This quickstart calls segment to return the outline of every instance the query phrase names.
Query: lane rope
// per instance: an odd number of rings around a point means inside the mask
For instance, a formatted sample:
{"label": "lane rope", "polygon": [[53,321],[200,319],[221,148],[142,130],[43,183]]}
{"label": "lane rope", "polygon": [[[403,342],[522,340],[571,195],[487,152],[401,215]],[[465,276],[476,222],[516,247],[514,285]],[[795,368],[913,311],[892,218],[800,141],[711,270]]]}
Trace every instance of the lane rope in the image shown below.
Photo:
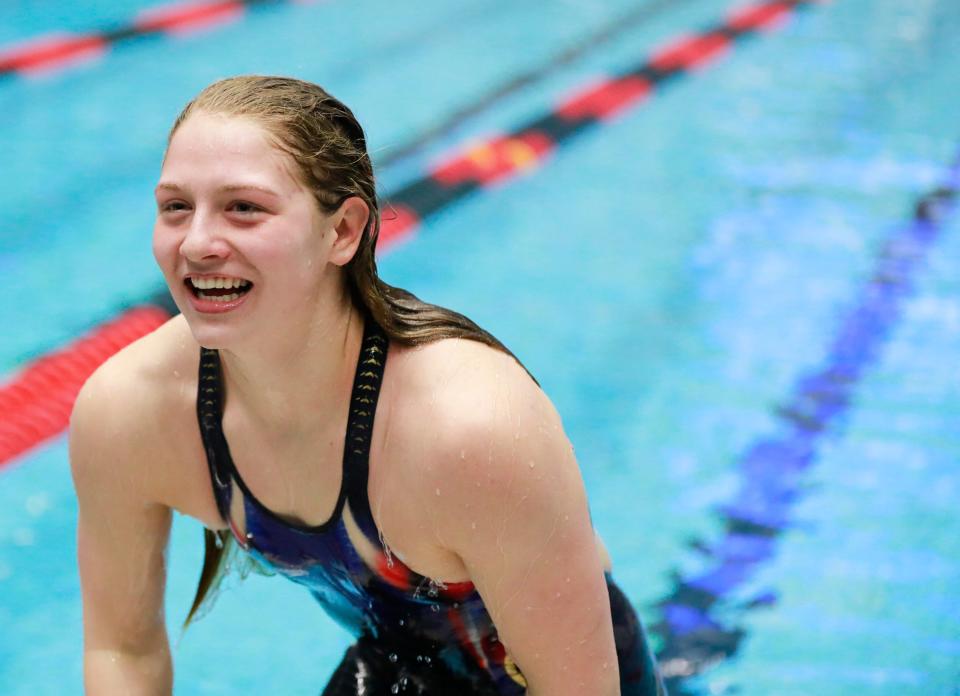
{"label": "lane rope", "polygon": [[556,147],[594,126],[615,118],[649,98],[658,87],[681,75],[705,68],[726,53],[736,41],[781,27],[794,11],[804,6],[818,4],[818,0],[776,0],[742,7],[731,12],[726,20],[697,34],[679,37],[656,50],[650,58],[615,75],[596,79],[564,99],[549,112],[531,120],[507,134],[496,136],[460,151],[436,165],[426,176],[403,187],[387,197],[397,217],[384,216],[384,234],[392,241],[397,241],[410,234],[420,221],[481,189],[496,186],[538,167]]}
{"label": "lane rope", "polygon": [[208,29],[239,19],[250,7],[305,1],[301,0],[195,0],[175,3],[148,9],[140,13],[130,22],[113,29],[85,33],[53,32],[10,46],[0,48],[0,77],[15,75],[27,77],[48,74],[104,55],[112,45],[149,36],[164,35],[176,36]]}
{"label": "lane rope", "polygon": [[[774,0],[737,8],[724,21],[698,34],[683,36],[665,44],[648,59],[614,76],[595,80],[561,101],[552,110],[505,135],[497,136],[466,148],[436,165],[426,175],[386,197],[378,253],[383,253],[413,234],[424,220],[466,197],[484,189],[503,184],[540,166],[554,149],[586,130],[609,121],[646,101],[658,87],[679,76],[704,68],[727,52],[734,42],[782,26],[794,11],[805,6],[818,4],[824,0]],[[0,469],[17,457],[62,431],[66,424],[61,392],[49,396],[43,390],[31,389],[27,401],[18,401],[26,415],[11,421],[0,433]],[[47,360],[48,356],[31,363],[0,389],[0,403],[8,392],[17,391],[36,365]],[[75,343],[53,354],[63,357],[78,349]],[[165,300],[158,303],[171,309],[172,302]]]}
{"label": "lane rope", "polygon": [[517,75],[495,89],[449,115],[442,122],[421,132],[408,142],[395,146],[390,146],[385,153],[376,159],[378,167],[387,167],[415,153],[430,143],[450,134],[465,123],[510,96],[542,80],[558,69],[571,64],[589,52],[668,10],[675,10],[689,0],[654,0],[646,2],[630,11],[616,17],[585,38],[557,54],[540,66]]}
{"label": "lane rope", "polygon": [[167,311],[158,307],[141,306],[129,310],[61,349],[36,360],[20,373],[15,380],[0,389],[0,464],[10,460],[63,431],[67,426],[70,413],[77,394],[83,384],[96,368],[125,346],[154,330],[170,318]]}
{"label": "lane rope", "polygon": [[913,293],[914,278],[960,197],[960,155],[956,157],[940,186],[918,199],[911,221],[894,230],[882,245],[871,273],[833,334],[823,365],[798,377],[789,396],[776,409],[777,431],[752,443],[738,459],[739,488],[734,498],[718,510],[725,530],[714,542],[694,538],[691,544],[706,560],[706,569],[684,576],[676,572],[673,590],[658,603],[663,620],[651,628],[664,639],[658,657],[671,694],[680,696],[696,694],[683,681],[735,655],[746,633],[738,623],[747,610],[776,603],[776,594],[768,589],[739,604],[734,599],[775,556],[779,537],[791,524],[791,510],[803,494],[806,471],[814,464],[822,441],[839,430],[854,401],[855,391],[867,371],[879,361],[881,349],[901,317],[905,300]]}

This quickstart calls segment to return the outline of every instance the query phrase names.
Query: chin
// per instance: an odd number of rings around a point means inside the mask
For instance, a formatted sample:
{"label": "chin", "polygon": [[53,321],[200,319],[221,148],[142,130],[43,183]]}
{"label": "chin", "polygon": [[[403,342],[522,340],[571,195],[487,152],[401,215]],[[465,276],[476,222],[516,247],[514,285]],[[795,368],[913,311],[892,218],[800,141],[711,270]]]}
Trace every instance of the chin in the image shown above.
{"label": "chin", "polygon": [[188,312],[182,312],[195,341],[204,348],[220,350],[234,348],[243,341],[244,337],[238,327],[227,322],[214,320],[193,311],[188,308]]}

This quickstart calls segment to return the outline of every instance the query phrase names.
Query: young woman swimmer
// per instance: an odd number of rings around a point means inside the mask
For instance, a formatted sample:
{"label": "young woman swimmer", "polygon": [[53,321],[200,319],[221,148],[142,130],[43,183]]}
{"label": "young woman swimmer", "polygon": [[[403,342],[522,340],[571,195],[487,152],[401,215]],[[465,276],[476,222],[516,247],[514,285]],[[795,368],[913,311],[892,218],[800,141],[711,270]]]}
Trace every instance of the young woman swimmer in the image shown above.
{"label": "young woman swimmer", "polygon": [[314,84],[287,78],[248,76],[216,81],[185,107],[172,128],[158,186],[153,251],[181,314],[116,355],[92,376],[77,399],[71,426],[71,464],[79,501],[79,561],[83,594],[85,684],[90,694],[167,694],[172,689],[172,664],[164,620],[165,550],[174,509],[205,525],[206,557],[189,622],[221,575],[228,547],[235,544],[260,564],[304,586],[356,638],[323,693],[328,696],[389,694],[579,696],[645,695],[664,693],[636,614],[611,579],[609,558],[592,528],[578,466],[555,409],[536,383],[502,343],[460,314],[426,303],[378,278],[374,254],[380,221],[373,172],[362,129],[348,108]]}

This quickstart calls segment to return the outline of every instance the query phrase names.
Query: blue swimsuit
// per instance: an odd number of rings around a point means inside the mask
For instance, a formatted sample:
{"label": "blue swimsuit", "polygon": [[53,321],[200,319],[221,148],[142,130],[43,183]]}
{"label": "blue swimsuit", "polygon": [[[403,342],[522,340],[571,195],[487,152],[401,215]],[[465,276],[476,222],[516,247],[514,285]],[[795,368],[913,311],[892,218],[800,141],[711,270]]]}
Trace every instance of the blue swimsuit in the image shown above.
{"label": "blue swimsuit", "polygon": [[[216,350],[201,349],[197,405],[198,418],[218,509],[240,546],[264,566],[305,586],[331,616],[357,638],[324,691],[324,696],[378,696],[382,694],[520,695],[526,692],[524,676],[497,638],[497,631],[473,583],[439,583],[416,573],[385,549],[372,515],[367,490],[370,439],[389,341],[379,325],[367,318],[353,386],[345,444],[341,491],[329,521],[312,527],[285,521],[258,501],[234,467],[221,426],[224,398],[219,356]],[[624,696],[658,694],[659,683],[641,626],[627,600],[608,577]],[[347,532],[346,513],[369,543],[366,558],[362,558]],[[234,481],[242,494],[245,530],[241,530],[230,513]]]}

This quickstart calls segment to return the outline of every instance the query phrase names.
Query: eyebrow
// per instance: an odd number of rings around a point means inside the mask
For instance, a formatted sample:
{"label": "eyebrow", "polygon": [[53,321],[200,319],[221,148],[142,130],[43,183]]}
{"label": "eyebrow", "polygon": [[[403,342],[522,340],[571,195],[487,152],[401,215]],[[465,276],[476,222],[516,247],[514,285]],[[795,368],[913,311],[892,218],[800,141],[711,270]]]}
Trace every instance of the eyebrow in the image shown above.
{"label": "eyebrow", "polygon": [[[282,197],[278,193],[269,188],[255,184],[241,184],[229,184],[221,186],[216,189],[216,193],[249,190],[255,190],[278,198]],[[167,190],[179,192],[183,190],[183,187],[175,183],[169,182],[162,182],[155,187],[155,192],[163,190]]]}

